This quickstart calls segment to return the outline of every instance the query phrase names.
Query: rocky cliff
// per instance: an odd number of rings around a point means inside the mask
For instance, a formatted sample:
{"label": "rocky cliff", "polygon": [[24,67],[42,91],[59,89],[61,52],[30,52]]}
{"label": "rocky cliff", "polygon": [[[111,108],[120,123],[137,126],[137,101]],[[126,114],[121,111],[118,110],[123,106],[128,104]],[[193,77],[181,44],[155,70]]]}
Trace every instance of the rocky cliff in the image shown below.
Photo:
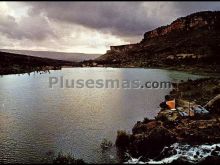
{"label": "rocky cliff", "polygon": [[101,61],[107,64],[107,63],[111,64],[113,61],[117,63],[121,66],[132,66],[145,67],[158,66],[171,65],[175,64],[176,66],[187,65],[207,64],[214,65],[218,65],[220,60],[220,56],[218,55],[220,51],[220,12],[218,11],[213,12],[209,11],[205,11],[192,14],[188,16],[179,18],[173,22],[169,25],[160,27],[154,30],[145,33],[143,39],[139,43],[135,44],[116,46],[111,46],[107,53],[97,59],[97,61]]}
{"label": "rocky cliff", "polygon": [[145,33],[144,36],[144,40],[142,41],[145,41],[149,39],[155,38],[170,34],[171,32],[178,31],[189,31],[201,29],[201,28],[211,30],[217,30],[219,29],[220,21],[220,17],[219,12],[200,12],[198,13],[192,14],[186,17],[179,18],[170,24],[171,25],[161,27],[151,31]]}

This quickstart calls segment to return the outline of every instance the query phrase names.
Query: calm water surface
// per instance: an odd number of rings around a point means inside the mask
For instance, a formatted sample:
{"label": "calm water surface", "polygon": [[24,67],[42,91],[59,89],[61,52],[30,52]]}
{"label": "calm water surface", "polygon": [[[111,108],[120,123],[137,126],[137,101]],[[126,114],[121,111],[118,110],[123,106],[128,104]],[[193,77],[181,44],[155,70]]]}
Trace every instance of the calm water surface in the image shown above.
{"label": "calm water surface", "polygon": [[69,89],[56,87],[49,89],[49,77],[54,76],[62,76],[67,79],[112,79],[127,80],[158,81],[167,81],[194,79],[201,77],[181,72],[171,71],[156,69],[138,69],[104,68],[64,68],[64,69],[43,74],[35,73],[20,75],[8,75],[0,77],[0,163],[37,163],[45,161],[43,158],[48,158],[47,153],[52,152],[56,154],[61,151],[64,153],[71,153],[77,158],[81,158],[90,163],[117,162],[115,148],[108,152],[101,153],[100,144],[104,138],[114,142],[116,137],[117,130],[125,130],[130,131],[136,122],[145,118],[143,117],[153,118],[159,110],[158,105],[163,99],[165,95],[169,93],[170,89],[100,89],[94,88],[90,89],[86,88],[80,89],[73,88]]}

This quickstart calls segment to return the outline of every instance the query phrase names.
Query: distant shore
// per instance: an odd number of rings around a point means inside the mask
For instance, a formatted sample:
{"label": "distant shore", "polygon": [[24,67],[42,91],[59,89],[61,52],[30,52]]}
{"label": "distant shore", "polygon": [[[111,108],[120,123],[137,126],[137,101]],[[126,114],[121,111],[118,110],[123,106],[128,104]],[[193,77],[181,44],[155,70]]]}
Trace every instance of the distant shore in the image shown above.
{"label": "distant shore", "polygon": [[220,65],[215,64],[207,64],[203,63],[195,64],[188,63],[183,61],[183,65],[175,65],[174,66],[175,62],[174,60],[172,65],[170,65],[163,63],[158,63],[154,61],[149,61],[145,63],[140,61],[138,62],[127,62],[113,61],[88,60],[86,61],[78,62],[74,62],[58,60],[51,59],[24,55],[9,53],[4,52],[0,52],[0,75],[17,74],[21,74],[41,71],[56,70],[63,69],[61,68],[68,67],[102,67],[125,68],[146,68],[164,69],[182,71],[194,74],[218,76],[220,75]]}
{"label": "distant shore", "polygon": [[137,62],[129,63],[131,62],[126,63],[122,63],[118,61],[102,61],[94,60],[90,60],[88,61],[84,61],[79,63],[80,66],[83,67],[104,67],[123,68],[136,68],[155,69],[162,69],[171,70],[182,71],[187,72],[193,74],[205,75],[220,76],[220,65],[208,64],[203,63],[199,64],[189,64],[185,63],[181,65],[174,65],[175,64],[175,60],[173,64],[173,65],[169,65],[160,63],[152,62],[148,62],[152,64],[146,64],[141,62]]}
{"label": "distant shore", "polygon": [[69,65],[63,66],[48,66],[30,67],[27,66],[27,67],[15,65],[10,66],[6,67],[0,67],[0,75],[18,74],[22,74],[34,72],[46,72],[52,70],[60,70],[63,68],[75,68],[81,67],[83,68],[94,67],[107,68],[105,67],[116,68],[134,68],[153,69],[163,69],[167,70],[180,71],[198,75],[208,76],[215,77],[220,77],[220,72],[217,71],[209,68],[189,67],[186,68],[182,67],[143,67],[125,66],[110,65],[96,66],[84,66],[80,64],[82,63],[78,63],[78,65],[68,66]]}
{"label": "distant shore", "polygon": [[75,62],[64,61],[60,60],[56,60],[47,58],[43,58],[30,56],[18,54],[8,53],[4,52],[0,52],[0,75],[16,74],[20,74],[29,73],[36,71],[36,72],[41,71],[55,70],[60,69],[64,66],[79,66],[79,64]]}

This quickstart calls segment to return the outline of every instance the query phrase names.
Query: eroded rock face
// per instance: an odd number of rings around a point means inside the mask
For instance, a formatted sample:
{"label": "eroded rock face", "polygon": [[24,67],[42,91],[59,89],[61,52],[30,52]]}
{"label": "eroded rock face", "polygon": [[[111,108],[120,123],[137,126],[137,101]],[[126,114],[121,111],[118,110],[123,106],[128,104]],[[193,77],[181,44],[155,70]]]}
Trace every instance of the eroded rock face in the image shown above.
{"label": "eroded rock face", "polygon": [[176,20],[172,23],[170,25],[161,27],[149,32],[145,33],[144,38],[144,40],[151,39],[157,37],[163,36],[175,31],[186,31],[195,30],[201,28],[206,28],[209,30],[220,27],[219,26],[219,16],[220,18],[219,12],[200,12],[188,16],[186,17],[180,18]]}
{"label": "eroded rock face", "polygon": [[114,46],[110,46],[110,51],[115,52],[123,52],[127,51],[136,47],[138,47],[138,44],[130,44],[128,45],[124,45]]}

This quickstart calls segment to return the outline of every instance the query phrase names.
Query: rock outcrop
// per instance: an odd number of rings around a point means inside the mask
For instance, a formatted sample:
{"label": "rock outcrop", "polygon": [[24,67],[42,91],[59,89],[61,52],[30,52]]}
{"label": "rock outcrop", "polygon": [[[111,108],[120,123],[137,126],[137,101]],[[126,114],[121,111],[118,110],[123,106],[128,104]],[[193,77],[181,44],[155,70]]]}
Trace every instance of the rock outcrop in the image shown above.
{"label": "rock outcrop", "polygon": [[118,53],[123,52],[129,51],[129,50],[139,46],[138,44],[130,44],[128,45],[113,46],[110,46],[110,51],[108,52],[120,52]]}
{"label": "rock outcrop", "polygon": [[143,42],[147,40],[163,36],[168,35],[173,32],[178,31],[178,32],[182,31],[190,31],[202,29],[214,30],[218,30],[218,29],[220,25],[220,16],[218,12],[197,12],[199,13],[192,14],[186,17],[179,18],[170,24],[171,25],[161,27],[151,31],[145,33],[144,36]]}
{"label": "rock outcrop", "polygon": [[179,18],[169,25],[161,27],[151,31],[145,33],[143,38],[141,42],[134,44],[125,45],[117,46],[111,46],[107,53],[97,59],[100,63],[101,61],[105,64],[111,64],[113,60],[118,62],[119,66],[135,66],[139,67],[166,66],[171,66],[175,64],[175,66],[188,65],[208,65],[213,66],[220,65],[220,56],[218,55],[220,51],[220,12],[218,11],[214,12],[208,11],[192,14],[186,17]]}
{"label": "rock outcrop", "polygon": [[193,80],[195,81],[189,80],[189,81],[178,84],[178,91],[176,85],[174,85],[174,88],[171,94],[176,100],[177,106],[180,107],[181,105],[180,100],[183,99],[187,100],[187,102],[194,100],[199,104],[204,105],[208,102],[207,107],[210,107],[209,112],[206,116],[184,116],[178,115],[178,111],[163,110],[159,112],[155,119],[149,119],[145,118],[142,122],[138,121],[134,126],[131,134],[127,134],[123,131],[119,131],[116,142],[117,147],[127,151],[134,157],[142,156],[146,158],[154,158],[160,154],[162,150],[165,146],[169,146],[174,143],[197,145],[200,145],[205,143],[209,143],[211,144],[220,142],[220,116],[217,110],[219,109],[219,99],[220,91],[218,90],[220,86],[220,78],[206,78],[208,79]]}

